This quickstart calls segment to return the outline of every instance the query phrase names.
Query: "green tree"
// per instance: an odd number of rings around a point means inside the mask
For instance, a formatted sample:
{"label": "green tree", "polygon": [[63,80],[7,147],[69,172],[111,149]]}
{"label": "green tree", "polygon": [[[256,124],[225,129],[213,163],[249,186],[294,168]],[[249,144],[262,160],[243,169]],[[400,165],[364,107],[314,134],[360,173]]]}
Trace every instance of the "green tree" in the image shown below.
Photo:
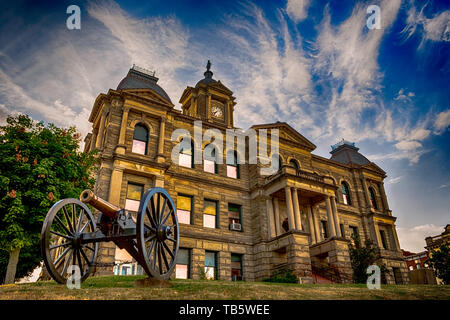
{"label": "green tree", "polygon": [[436,276],[443,281],[444,284],[450,284],[450,262],[449,264],[450,256],[450,243],[444,243],[436,250],[432,251],[431,256],[426,262],[432,267]]}
{"label": "green tree", "polygon": [[68,129],[59,128],[51,124],[46,126],[41,122],[36,122],[26,115],[19,115],[7,117],[7,125],[0,127],[0,249],[9,255],[7,267],[0,270],[1,277],[5,277],[5,283],[13,283],[15,278],[19,256],[22,249],[25,262],[30,265],[22,265],[19,269],[21,274],[30,272],[38,263],[36,257],[30,259],[29,254],[39,246],[41,228],[47,212],[52,205],[60,199],[70,197],[78,198],[81,191],[86,188],[91,188],[95,182],[91,174],[96,160],[93,153],[86,154],[79,151],[80,137],[74,126]]}
{"label": "green tree", "polygon": [[[356,283],[367,283],[368,274],[366,272],[369,266],[374,264],[378,257],[377,248],[371,240],[367,239],[364,246],[362,246],[359,236],[357,234],[353,234],[352,237],[354,244],[350,243],[349,245],[349,249],[351,264],[353,271],[353,281]],[[386,270],[384,266],[380,266],[381,272],[385,272]]]}

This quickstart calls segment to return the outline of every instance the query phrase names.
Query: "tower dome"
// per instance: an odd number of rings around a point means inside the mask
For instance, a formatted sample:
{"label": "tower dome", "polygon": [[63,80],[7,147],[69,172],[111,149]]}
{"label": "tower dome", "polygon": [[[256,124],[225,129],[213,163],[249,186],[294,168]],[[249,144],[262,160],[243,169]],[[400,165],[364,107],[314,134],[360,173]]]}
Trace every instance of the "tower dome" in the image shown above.
{"label": "tower dome", "polygon": [[127,75],[118,85],[117,90],[128,89],[150,89],[157,93],[163,98],[169,102],[172,103],[168,95],[163,88],[162,88],[156,83],[159,79],[155,77],[155,73],[134,65],[129,71]]}

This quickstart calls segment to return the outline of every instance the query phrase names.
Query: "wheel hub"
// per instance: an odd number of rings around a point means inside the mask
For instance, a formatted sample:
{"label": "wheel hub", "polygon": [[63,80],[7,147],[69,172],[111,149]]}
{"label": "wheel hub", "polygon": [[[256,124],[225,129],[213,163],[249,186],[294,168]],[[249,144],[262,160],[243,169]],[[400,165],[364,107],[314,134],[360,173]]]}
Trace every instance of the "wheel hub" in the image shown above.
{"label": "wheel hub", "polygon": [[165,241],[173,232],[171,227],[169,226],[160,226],[158,229],[157,233],[157,237],[159,241]]}

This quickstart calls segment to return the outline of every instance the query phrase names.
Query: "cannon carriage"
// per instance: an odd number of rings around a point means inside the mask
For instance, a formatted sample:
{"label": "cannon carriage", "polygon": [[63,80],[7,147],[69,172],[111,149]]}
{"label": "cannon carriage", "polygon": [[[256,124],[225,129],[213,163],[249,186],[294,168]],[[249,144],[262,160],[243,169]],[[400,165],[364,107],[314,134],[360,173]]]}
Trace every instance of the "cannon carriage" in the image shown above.
{"label": "cannon carriage", "polygon": [[[96,264],[98,248],[98,242],[113,241],[119,248],[124,249],[139,263],[148,276],[161,280],[168,280],[175,267],[177,254],[179,246],[179,229],[176,209],[170,196],[164,188],[150,188],[145,193],[141,200],[136,217],[126,210],[118,207],[98,197],[90,189],[82,192],[79,199],[70,198],[61,200],[54,204],[48,212],[43,225],[41,235],[41,249],[47,271],[54,280],[60,283],[66,283],[71,265],[79,266],[81,281],[86,280]],[[96,221],[88,205],[98,210]]]}

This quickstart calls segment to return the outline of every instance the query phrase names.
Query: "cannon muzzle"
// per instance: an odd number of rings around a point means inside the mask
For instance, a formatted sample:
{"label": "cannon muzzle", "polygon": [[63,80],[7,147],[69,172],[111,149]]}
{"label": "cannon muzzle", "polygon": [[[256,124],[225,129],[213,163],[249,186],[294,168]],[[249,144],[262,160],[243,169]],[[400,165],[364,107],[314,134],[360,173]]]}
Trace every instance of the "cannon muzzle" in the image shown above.
{"label": "cannon muzzle", "polygon": [[121,209],[118,207],[110,203],[94,194],[91,190],[87,189],[82,192],[80,196],[80,200],[84,203],[88,203],[101,212],[105,215],[112,218],[116,217]]}

